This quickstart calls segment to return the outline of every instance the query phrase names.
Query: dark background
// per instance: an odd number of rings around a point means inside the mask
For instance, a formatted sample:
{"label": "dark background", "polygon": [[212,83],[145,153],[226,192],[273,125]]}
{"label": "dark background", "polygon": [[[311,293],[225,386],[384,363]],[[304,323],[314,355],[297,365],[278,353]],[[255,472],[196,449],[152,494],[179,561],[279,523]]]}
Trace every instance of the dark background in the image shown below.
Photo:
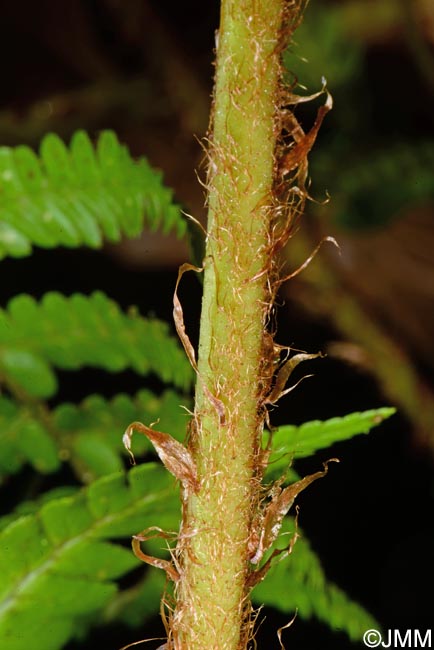
{"label": "dark background", "polygon": [[[193,1],[181,3],[109,0],[28,1],[0,2],[0,140],[7,145],[26,143],[36,146],[45,131],[54,130],[66,139],[80,126],[96,135],[102,128],[113,128],[136,155],[146,155],[153,164],[165,170],[165,179],[187,211],[204,220],[203,193],[193,170],[201,168],[201,148],[197,141],[206,132],[213,68],[214,31],[218,25],[218,4]],[[298,464],[300,474],[318,470],[321,460],[337,455],[342,462],[300,498],[300,525],[321,557],[328,577],[366,607],[385,628],[430,630],[433,626],[432,585],[434,581],[433,460],[434,432],[398,407],[399,413],[367,437],[362,436]],[[122,305],[138,304],[142,313],[152,313],[171,321],[171,301],[178,264],[188,258],[188,249],[175,240],[146,235],[139,241],[94,252],[87,250],[38,250],[28,259],[2,261],[1,304],[20,291],[40,296],[47,290],[90,292],[100,288]],[[342,234],[354,263],[353,274],[364,277],[364,285],[349,281],[342,269],[336,271],[373,322],[388,330],[418,374],[425,391],[431,397],[434,350],[430,315],[433,311],[432,258],[424,257],[425,271],[418,271],[410,304],[397,285],[390,285],[390,269],[398,267],[409,277],[413,262],[406,255],[408,240],[388,248],[388,232],[396,233],[406,218],[420,224],[420,208],[409,205],[396,227],[393,219],[362,235],[347,229]],[[374,14],[360,27],[363,57],[359,80],[360,143],[368,151],[402,138],[433,138],[433,87],[416,63],[400,17],[378,25]],[[394,403],[372,369],[332,355],[314,366],[315,375],[282,401],[272,418],[275,424],[326,418]],[[333,319],[323,319],[304,307],[289,286],[282,295],[278,321],[278,342],[311,351],[324,350],[342,336]],[[110,396],[122,390],[133,391],[143,386],[143,380],[130,372],[115,376],[89,371],[62,374],[58,400],[79,400],[92,390]],[[290,648],[354,648],[344,635],[336,635],[320,622],[299,620],[284,635]],[[67,650],[100,647],[111,650],[142,637],[165,635],[158,619],[143,630],[97,629],[85,643],[71,642]],[[191,339],[197,341],[201,285],[187,276],[180,291]],[[271,610],[262,610],[266,618],[257,635],[258,647],[278,647],[275,631],[291,617]],[[424,231],[419,240],[420,250],[433,250],[432,211],[428,203],[423,212]],[[338,118],[327,120],[317,148],[326,147],[333,129],[340,133]],[[425,24],[418,36],[432,54],[432,24]],[[343,121],[347,102],[354,111],[354,98],[343,90],[337,96]],[[359,250],[370,252],[369,269],[364,268]],[[404,323],[414,320],[422,325],[423,335]],[[420,2],[417,16],[426,19],[428,8]],[[335,6],[331,3],[311,0],[313,5]],[[365,288],[376,285],[374,298]],[[314,210],[305,217],[312,224]],[[396,259],[396,249],[405,256]],[[394,325],[386,316],[394,314]]]}

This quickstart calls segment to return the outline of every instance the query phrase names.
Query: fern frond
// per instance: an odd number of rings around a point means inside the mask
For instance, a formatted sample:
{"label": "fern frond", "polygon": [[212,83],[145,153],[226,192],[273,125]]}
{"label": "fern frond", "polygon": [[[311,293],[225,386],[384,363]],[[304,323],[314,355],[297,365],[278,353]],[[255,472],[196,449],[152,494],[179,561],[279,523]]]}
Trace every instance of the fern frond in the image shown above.
{"label": "fern frond", "polygon": [[[79,405],[68,403],[60,405],[40,419],[38,411],[32,411],[30,407],[19,405],[5,396],[0,397],[0,477],[17,472],[26,462],[42,473],[50,473],[60,468],[60,458],[68,459],[79,471],[81,477],[87,482],[110,473],[123,470],[124,465],[122,459],[126,454],[122,441],[122,433],[132,421],[141,420],[150,423],[159,419],[162,428],[181,441],[185,438],[186,416],[180,405],[186,400],[170,389],[159,396],[142,389],[133,398],[122,393],[109,401],[98,395],[89,396]],[[145,437],[137,436],[133,443],[136,456],[148,451],[154,453],[154,448]]]}
{"label": "fern frond", "polygon": [[46,503],[52,500],[74,495],[81,489],[77,486],[67,485],[62,485],[41,494],[36,498],[32,500],[26,500],[21,502],[17,505],[16,509],[11,512],[0,517],[0,532],[14,521],[26,515],[35,513]]}
{"label": "fern frond", "polygon": [[[117,593],[116,579],[138,564],[130,552],[104,540],[111,538],[128,536],[156,522],[165,529],[176,530],[180,515],[177,495],[170,475],[160,466],[149,463],[135,468],[128,473],[128,486],[122,473],[104,477],[72,497],[50,498],[33,514],[19,518],[0,532],[0,571],[2,578],[0,589],[0,646],[13,650],[26,650],[32,633],[34,646],[48,650],[57,650],[72,636],[77,626],[119,619],[134,627],[143,621],[143,613],[150,615],[159,608],[156,596],[165,577],[155,571],[126,592]],[[273,566],[264,582],[255,587],[252,600],[289,612],[297,609],[302,618],[317,617],[335,629],[345,630],[354,641],[361,637],[361,632],[371,627],[378,627],[370,616],[333,584],[327,581],[318,559],[303,536],[295,545],[292,555]],[[288,545],[288,534],[294,534],[294,520],[288,516],[282,528],[283,533],[275,545],[283,548]]]}
{"label": "fern frond", "polygon": [[336,220],[339,224],[352,228],[364,229],[383,225],[405,208],[410,205],[422,202],[434,201],[434,179],[432,171],[434,167],[434,141],[426,140],[412,143],[399,143],[385,150],[370,154],[368,158],[345,168],[336,176],[339,180],[339,185],[334,194],[337,210]]}
{"label": "fern frond", "polygon": [[0,259],[6,256],[22,257],[30,254],[33,244],[47,249],[59,246],[76,247],[85,245],[94,248],[101,247],[104,238],[113,242],[119,241],[122,236],[137,237],[145,225],[154,230],[161,227],[165,233],[174,230],[179,237],[185,234],[186,224],[179,207],[173,203],[172,192],[162,184],[161,172],[155,171],[143,157],[136,163],[131,157],[126,147],[120,144],[112,130],[101,133],[95,148],[85,132],[79,131],[73,136],[69,150],[55,134],[48,134],[41,143],[39,158],[28,146],[0,147]]}
{"label": "fern frond", "polygon": [[0,396],[0,480],[3,476],[17,473],[24,463],[28,462],[39,472],[43,474],[56,471],[61,464],[56,443],[42,423],[33,417],[27,408],[21,406],[5,396]]}
{"label": "fern frond", "polygon": [[[365,631],[372,628],[379,629],[378,622],[357,603],[353,601],[337,586],[327,580],[318,557],[311,548],[305,537],[301,536],[294,545],[291,555],[272,566],[264,581],[258,584],[253,591],[252,597],[255,603],[268,605],[287,613],[297,613],[303,619],[317,618],[332,629],[346,632],[351,640],[360,641]],[[286,535],[293,535],[295,531],[294,518],[287,517],[282,528]],[[288,546],[288,536],[281,536],[275,547],[284,548]]]}
{"label": "fern frond", "polygon": [[270,456],[269,469],[273,474],[286,469],[293,459],[305,457],[312,455],[317,451],[328,447],[337,442],[349,439],[356,435],[369,433],[370,430],[395,413],[396,409],[392,407],[384,407],[363,412],[357,412],[341,417],[337,417],[324,421],[313,421],[304,423],[300,426],[286,425],[279,427],[273,434],[272,452]]}
{"label": "fern frond", "polygon": [[[186,414],[179,406],[186,401],[173,391],[166,391],[161,396],[157,396],[143,389],[132,398],[124,394],[117,396],[109,401],[96,394],[87,398],[79,405],[64,404],[56,408],[53,415],[53,422],[55,429],[61,432],[62,440],[66,439],[71,453],[82,469],[87,481],[123,468],[123,463],[121,459],[126,453],[122,440],[122,434],[131,422],[141,420],[150,423],[158,420],[159,427],[181,441],[185,439],[186,425]],[[146,452],[155,453],[154,448],[145,436],[137,436],[134,442],[134,454],[139,456]]]}
{"label": "fern frond", "polygon": [[176,530],[179,518],[178,499],[172,478],[160,465],[146,464],[129,471],[126,482],[124,473],[103,477],[75,496],[58,499],[45,504],[37,514],[23,517],[9,525],[0,535],[0,647],[10,650],[26,650],[30,647],[58,650],[74,635],[75,623],[96,618],[107,607],[117,591],[116,579],[137,566],[138,562],[131,551],[106,540],[112,538],[129,536],[158,520],[161,525]]}
{"label": "fern frond", "polygon": [[49,292],[39,304],[30,296],[24,294],[11,299],[6,311],[0,311],[0,372],[3,377],[35,397],[51,397],[57,390],[57,381],[51,366],[63,369],[75,370],[85,366],[99,367],[111,372],[117,372],[130,368],[142,375],[153,372],[164,381],[184,390],[191,386],[192,372],[184,353],[176,340],[170,336],[168,325],[156,319],[145,319],[132,310],[127,314],[123,313],[116,303],[98,291],[89,296],[75,294],[67,298],[56,292]]}

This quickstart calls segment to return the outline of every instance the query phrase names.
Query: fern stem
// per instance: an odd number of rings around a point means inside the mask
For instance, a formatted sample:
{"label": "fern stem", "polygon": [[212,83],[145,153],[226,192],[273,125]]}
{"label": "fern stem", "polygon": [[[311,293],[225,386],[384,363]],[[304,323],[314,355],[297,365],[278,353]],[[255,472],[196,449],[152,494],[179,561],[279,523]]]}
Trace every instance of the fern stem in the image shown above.
{"label": "fern stem", "polygon": [[276,135],[275,118],[280,67],[279,55],[284,9],[283,0],[223,0],[218,48],[212,137],[209,154],[209,214],[199,352],[199,364],[194,423],[190,444],[201,481],[199,493],[188,497],[184,508],[183,535],[181,539],[181,578],[178,585],[177,604],[172,623],[173,645],[178,650],[233,650],[245,647],[249,635],[247,577],[249,569],[247,545],[255,499],[255,466],[257,462],[262,419],[258,411],[258,404],[264,329],[270,302],[267,280],[270,269],[269,248],[270,221],[272,213],[273,160]]}

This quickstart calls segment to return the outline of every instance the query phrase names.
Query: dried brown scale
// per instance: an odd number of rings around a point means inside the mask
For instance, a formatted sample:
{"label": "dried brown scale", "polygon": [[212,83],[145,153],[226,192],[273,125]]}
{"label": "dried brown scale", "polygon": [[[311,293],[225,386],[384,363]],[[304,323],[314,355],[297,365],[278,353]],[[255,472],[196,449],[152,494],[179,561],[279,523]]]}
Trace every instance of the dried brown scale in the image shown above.
{"label": "dried brown scale", "polygon": [[290,358],[282,364],[277,374],[274,385],[271,391],[264,400],[264,404],[275,404],[279,399],[290,391],[293,387],[285,390],[285,387],[291,374],[298,364],[304,361],[314,359],[322,356],[320,352],[317,354],[298,354]]}
{"label": "dried brown scale", "polygon": [[193,270],[200,273],[203,269],[194,266],[188,263],[183,263],[179,269],[173,297],[173,318],[177,332],[188,358],[193,369],[197,372],[197,367],[195,351],[186,333],[182,307],[177,294],[178,286],[183,275],[186,271]]}
{"label": "dried brown scale", "polygon": [[323,120],[328,111],[332,109],[332,102],[331,95],[327,93],[326,103],[318,109],[317,115],[313,127],[306,135],[292,113],[292,129],[291,133],[295,144],[291,147],[287,153],[283,155],[279,162],[279,166],[278,173],[282,178],[286,176],[292,171],[297,169],[297,180],[301,182],[301,189],[304,191],[308,170],[307,156],[312,148]]}
{"label": "dried brown scale", "polygon": [[131,450],[131,442],[134,431],[137,431],[147,437],[152,443],[157,453],[165,466],[175,478],[181,482],[184,489],[187,492],[191,491],[195,493],[199,490],[199,485],[196,466],[190,453],[185,446],[169,435],[155,430],[139,422],[133,422],[127,429],[123,437],[123,442],[134,463],[134,456]]}
{"label": "dried brown scale", "polygon": [[250,560],[252,564],[258,564],[265,553],[277,538],[284,518],[292,506],[296,497],[313,482],[320,478],[324,477],[328,471],[328,464],[331,462],[339,462],[337,458],[332,458],[324,464],[324,470],[307,476],[282,490],[277,482],[272,486],[270,495],[271,500],[266,509],[263,518],[261,526],[261,532],[258,547],[255,554]]}
{"label": "dried brown scale", "polygon": [[278,282],[279,286],[285,282],[295,277],[309,266],[309,265],[315,257],[324,243],[329,242],[335,245],[340,252],[340,247],[335,238],[330,236],[325,236],[320,242],[313,251],[299,267],[294,271],[282,278]]}
{"label": "dried brown scale", "polygon": [[[173,316],[176,329],[191,365],[195,372],[200,377],[197,365],[195,352],[193,347],[186,332],[183,314],[183,310],[177,294],[178,287],[183,274],[187,271],[192,270],[196,272],[202,272],[203,268],[196,267],[188,263],[183,263],[179,269],[173,297]],[[220,424],[224,424],[225,420],[225,410],[223,402],[211,393],[204,382],[203,388],[208,398],[213,405],[219,415]]]}
{"label": "dried brown scale", "polygon": [[296,520],[296,531],[291,538],[287,548],[279,549],[274,549],[269,557],[262,567],[251,572],[247,579],[247,585],[249,589],[253,589],[258,584],[265,579],[266,576],[272,565],[274,558],[281,556],[282,554],[289,555],[291,554],[296,543],[299,537],[297,530],[297,518]]}
{"label": "dried brown scale", "polygon": [[[166,560],[147,555],[141,549],[141,542],[145,542],[150,539],[157,536],[164,539],[173,538],[173,534],[169,534],[156,527],[152,527],[139,534],[133,536],[132,543],[132,548],[135,556],[142,561],[150,565],[163,570],[166,572],[167,577],[175,583],[179,580],[180,575],[171,561]],[[150,534],[153,530],[157,530],[156,534]]]}
{"label": "dried brown scale", "polygon": [[[161,637],[155,637],[157,638],[144,639],[134,642],[128,644],[119,649],[120,650],[128,650],[129,648],[153,641],[161,640]],[[165,643],[161,645],[155,650],[167,650],[168,648],[167,643]]]}
{"label": "dried brown scale", "polygon": [[277,631],[277,636],[279,641],[280,647],[281,650],[285,650],[285,646],[283,645],[282,638],[282,631],[290,627],[295,621],[297,617],[297,612],[296,612],[291,620],[284,626],[280,627]]}

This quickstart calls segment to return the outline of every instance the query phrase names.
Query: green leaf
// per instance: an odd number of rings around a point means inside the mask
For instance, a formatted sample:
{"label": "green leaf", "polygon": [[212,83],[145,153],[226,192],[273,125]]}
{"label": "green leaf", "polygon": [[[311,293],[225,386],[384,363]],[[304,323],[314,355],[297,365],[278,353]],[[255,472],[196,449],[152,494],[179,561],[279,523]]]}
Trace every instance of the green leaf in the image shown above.
{"label": "green leaf", "polygon": [[[344,631],[354,641],[360,641],[365,631],[372,628],[379,629],[378,622],[357,603],[353,601],[337,586],[327,580],[318,557],[311,548],[307,540],[302,535],[296,542],[290,555],[275,563],[270,570],[265,579],[254,588],[252,598],[255,603],[272,606],[288,614],[296,613],[303,619],[309,619],[314,616],[334,630]],[[281,536],[275,547],[284,548],[288,546],[290,537],[295,531],[294,519],[287,516],[281,529],[287,536]]]}
{"label": "green leaf", "polygon": [[187,389],[192,383],[192,372],[183,350],[176,340],[170,336],[168,325],[156,319],[145,319],[134,311],[124,314],[116,304],[99,291],[89,296],[75,294],[68,298],[56,292],[48,292],[39,304],[30,296],[23,294],[15,297],[8,304],[6,311],[0,310],[0,370],[13,385],[17,384],[28,393],[37,397],[50,397],[56,392],[57,384],[50,366],[72,370],[87,366],[100,367],[111,372],[117,372],[129,368],[143,375],[154,372],[165,382],[172,383],[179,388]]}
{"label": "green leaf", "polygon": [[81,434],[76,437],[73,443],[73,447],[74,453],[87,468],[90,474],[89,479],[95,477],[123,470],[123,464],[118,454],[103,440],[97,436],[90,434]]}
{"label": "green leaf", "polygon": [[[161,429],[168,432],[179,441],[183,441],[185,437],[187,418],[185,411],[179,406],[186,403],[186,398],[168,390],[158,397],[146,390],[141,390],[134,398],[121,394],[109,401],[96,394],[87,398],[79,405],[65,404],[58,406],[53,415],[55,428],[71,440],[73,453],[79,457],[83,470],[93,478],[109,473],[126,453],[122,440],[122,434],[131,422],[140,420],[148,424],[158,421]],[[133,444],[134,453],[138,458],[146,452],[154,454],[155,450],[145,436],[135,436]]]}
{"label": "green leaf", "polygon": [[61,466],[56,442],[42,423],[38,422],[27,407],[20,406],[5,396],[0,396],[0,476],[16,473],[27,461],[38,471],[42,473],[49,473],[55,471]]}
{"label": "green leaf", "polygon": [[177,529],[180,514],[178,499],[171,476],[159,465],[147,464],[131,470],[127,476],[120,474],[104,477],[76,495],[49,501],[36,514],[22,517],[12,523],[0,533],[0,572],[2,579],[0,586],[0,646],[12,650],[26,650],[30,647],[59,650],[74,633],[75,622],[82,624],[83,617],[96,619],[109,605],[117,591],[116,579],[140,564],[131,551],[106,539],[129,536],[156,522]]}
{"label": "green leaf", "polygon": [[100,135],[95,149],[86,132],[80,131],[73,136],[69,150],[56,134],[47,134],[41,144],[39,157],[27,146],[0,147],[0,259],[7,256],[22,257],[31,253],[33,244],[48,249],[59,245],[74,247],[85,245],[94,248],[100,248],[105,238],[116,243],[123,236],[138,237],[145,226],[155,229],[162,228],[163,232],[175,231],[178,236],[184,236],[187,225],[178,206],[173,203],[172,192],[163,185],[160,172],[153,170],[144,157],[136,163],[112,131],[105,131]]}
{"label": "green leaf", "polygon": [[344,441],[362,433],[366,433],[396,412],[396,408],[388,407],[353,413],[343,417],[337,417],[324,421],[313,421],[304,423],[300,426],[288,425],[279,427],[273,434],[272,452],[270,458],[270,470],[273,474],[287,468],[291,460],[312,455],[318,450],[326,448],[339,441]]}
{"label": "green leaf", "polygon": [[[88,396],[81,404],[64,403],[55,408],[52,413],[46,413],[43,422],[38,419],[39,411],[33,412],[29,407],[21,406],[5,396],[0,396],[0,477],[15,473],[27,462],[42,473],[54,472],[60,468],[60,458],[72,460],[80,469],[81,478],[86,482],[124,468],[123,458],[127,456],[122,440],[122,434],[131,422],[141,420],[148,424],[158,420],[161,428],[180,441],[185,439],[187,415],[180,405],[190,406],[186,398],[170,390],[164,391],[159,397],[146,390],[142,390],[132,397],[121,393],[110,400],[97,395]],[[155,453],[155,449],[145,436],[136,436],[133,442],[133,449],[137,458],[146,453]]]}
{"label": "green leaf", "polygon": [[7,527],[9,524],[23,516],[29,514],[34,514],[46,503],[52,500],[58,499],[67,496],[71,496],[77,493],[81,489],[77,486],[65,485],[54,488],[53,489],[43,493],[37,498],[33,500],[27,500],[20,502],[14,511],[0,517],[0,531]]}
{"label": "green leaf", "polygon": [[0,364],[4,373],[13,385],[17,384],[27,392],[39,397],[45,397],[54,393],[57,386],[57,382],[55,376],[45,361],[39,357],[26,350],[11,347],[9,348],[0,350]]}
{"label": "green leaf", "polygon": [[17,436],[17,445],[26,460],[30,461],[34,468],[41,473],[50,473],[56,471],[60,465],[59,454],[55,443],[41,423],[37,421],[27,420],[22,423],[19,436]]}

